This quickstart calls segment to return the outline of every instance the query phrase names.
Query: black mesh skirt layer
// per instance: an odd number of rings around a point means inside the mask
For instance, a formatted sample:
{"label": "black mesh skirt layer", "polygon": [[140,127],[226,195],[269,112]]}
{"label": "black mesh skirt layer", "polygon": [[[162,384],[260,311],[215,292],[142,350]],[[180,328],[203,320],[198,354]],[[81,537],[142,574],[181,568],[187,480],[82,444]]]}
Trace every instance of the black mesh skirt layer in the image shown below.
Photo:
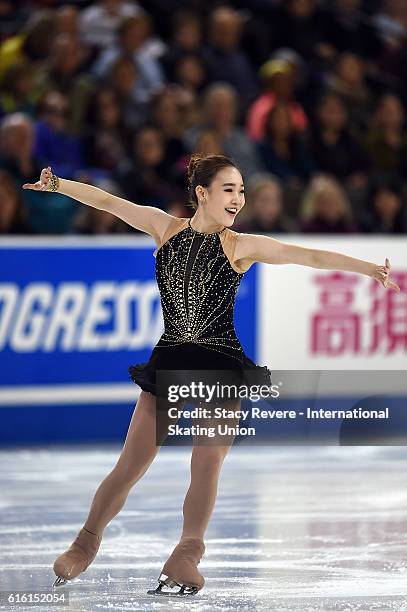
{"label": "black mesh skirt layer", "polygon": [[[222,353],[194,344],[183,343],[185,344],[169,347],[155,347],[148,362],[136,364],[129,367],[129,373],[132,380],[144,390],[151,393],[157,397],[167,398],[168,388],[161,384],[163,380],[174,385],[190,385],[192,381],[201,382],[205,385],[213,385],[217,381],[221,385],[251,386],[260,385],[271,385],[271,372],[267,367],[255,364],[246,354],[241,361]],[[216,395],[217,404],[229,399],[229,395]],[[170,373],[166,376],[156,376],[159,371],[166,371]],[[199,371],[195,379],[193,371]]]}

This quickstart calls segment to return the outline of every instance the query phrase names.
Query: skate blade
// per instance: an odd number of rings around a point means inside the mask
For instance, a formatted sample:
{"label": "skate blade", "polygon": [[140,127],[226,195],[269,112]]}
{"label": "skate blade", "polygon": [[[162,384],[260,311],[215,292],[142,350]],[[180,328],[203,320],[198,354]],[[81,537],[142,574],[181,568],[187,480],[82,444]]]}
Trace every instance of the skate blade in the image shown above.
{"label": "skate blade", "polygon": [[186,585],[182,585],[178,583],[170,578],[162,574],[159,579],[159,583],[156,589],[148,590],[146,594],[153,595],[171,596],[178,597],[195,595],[200,590],[196,587]]}
{"label": "skate blade", "polygon": [[54,582],[52,586],[55,587],[57,587],[62,586],[67,583],[67,580],[65,578],[58,576],[57,577]]}

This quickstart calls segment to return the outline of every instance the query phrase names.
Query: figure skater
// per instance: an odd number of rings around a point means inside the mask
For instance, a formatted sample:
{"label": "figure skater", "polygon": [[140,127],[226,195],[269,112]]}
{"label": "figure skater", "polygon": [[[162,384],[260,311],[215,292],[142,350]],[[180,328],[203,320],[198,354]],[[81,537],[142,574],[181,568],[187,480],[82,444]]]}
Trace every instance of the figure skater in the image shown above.
{"label": "figure skater", "polygon": [[[155,207],[139,205],[109,194],[96,187],[56,177],[49,167],[42,170],[40,178],[35,184],[25,184],[22,188],[43,191],[57,191],[90,206],[113,214],[132,226],[151,235],[156,243],[156,274],[164,320],[164,331],[146,363],[129,366],[130,376],[141,388],[122,451],[114,468],[101,483],[94,496],[87,519],[69,548],[54,562],[55,587],[76,577],[90,565],[96,556],[105,527],[121,510],[132,487],[147,471],[165,438],[168,425],[177,419],[169,417],[165,402],[159,393],[156,372],[169,369],[175,374],[187,370],[236,371],[243,381],[247,371],[253,380],[262,384],[270,383],[270,370],[253,362],[244,352],[234,328],[233,315],[236,292],[244,274],[254,262],[273,264],[298,264],[315,268],[353,272],[375,278],[386,288],[401,290],[390,278],[390,263],[386,257],[385,265],[379,265],[334,252],[302,247],[281,242],[268,236],[234,232],[230,227],[245,204],[244,187],[241,173],[233,160],[221,155],[193,155],[188,166],[189,200],[195,211],[192,218],[177,218]],[[183,527],[180,540],[163,567],[157,588],[149,593],[194,594],[204,587],[204,579],[197,567],[205,551],[204,537],[215,503],[221,467],[235,436],[226,437],[215,436],[211,443],[195,435],[191,459],[191,480],[183,506]],[[230,421],[236,424],[240,398],[230,398],[224,403],[232,408]],[[178,402],[181,409],[186,402]]]}

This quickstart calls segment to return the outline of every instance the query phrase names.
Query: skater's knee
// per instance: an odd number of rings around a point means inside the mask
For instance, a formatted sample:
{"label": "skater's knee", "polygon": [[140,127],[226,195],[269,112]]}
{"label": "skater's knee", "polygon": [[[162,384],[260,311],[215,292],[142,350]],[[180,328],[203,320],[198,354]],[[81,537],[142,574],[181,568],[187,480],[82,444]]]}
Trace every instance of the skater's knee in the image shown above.
{"label": "skater's knee", "polygon": [[212,472],[217,470],[221,467],[227,451],[224,447],[216,446],[218,447],[197,446],[193,448],[192,465],[193,470],[201,472]]}
{"label": "skater's knee", "polygon": [[136,462],[121,458],[120,458],[112,471],[112,475],[119,484],[130,487],[142,477],[147,470],[152,461],[152,459]]}

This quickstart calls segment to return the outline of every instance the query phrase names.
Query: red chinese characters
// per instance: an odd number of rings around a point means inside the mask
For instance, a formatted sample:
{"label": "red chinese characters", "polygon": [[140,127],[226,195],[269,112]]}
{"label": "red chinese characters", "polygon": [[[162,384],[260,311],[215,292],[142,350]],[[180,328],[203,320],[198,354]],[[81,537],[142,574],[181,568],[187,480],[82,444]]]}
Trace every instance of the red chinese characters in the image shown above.
{"label": "red chinese characters", "polygon": [[[377,353],[388,354],[398,351],[407,351],[407,272],[392,272],[392,278],[400,287],[400,293],[385,289],[372,278],[367,287],[358,276],[338,272],[315,276],[314,281],[320,289],[318,310],[311,316],[311,330],[310,337],[311,353],[316,355],[335,356],[350,354],[362,354],[371,355]],[[360,297],[362,302],[368,299],[370,304],[366,309],[356,308],[356,296]]]}

